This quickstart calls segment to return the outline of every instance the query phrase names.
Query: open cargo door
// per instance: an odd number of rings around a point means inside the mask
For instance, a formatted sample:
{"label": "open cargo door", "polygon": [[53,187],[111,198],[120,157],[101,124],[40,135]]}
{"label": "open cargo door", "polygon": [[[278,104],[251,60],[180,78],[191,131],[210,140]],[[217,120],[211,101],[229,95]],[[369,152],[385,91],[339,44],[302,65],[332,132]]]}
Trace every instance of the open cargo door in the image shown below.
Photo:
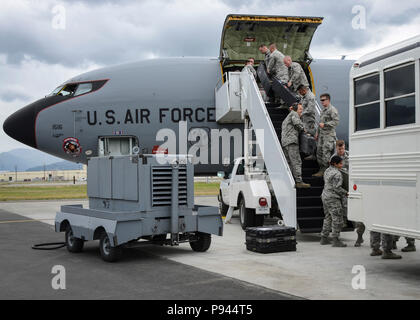
{"label": "open cargo door", "polygon": [[284,54],[292,57],[292,60],[308,66],[311,60],[309,53],[309,49],[314,33],[323,20],[321,17],[297,17],[275,16],[235,15],[228,15],[225,21],[222,34],[220,52],[220,58],[223,67],[238,66],[242,66],[249,57],[254,57],[256,62],[264,60],[264,55],[260,53],[258,49],[261,44],[268,45],[273,42],[277,44],[277,48]]}

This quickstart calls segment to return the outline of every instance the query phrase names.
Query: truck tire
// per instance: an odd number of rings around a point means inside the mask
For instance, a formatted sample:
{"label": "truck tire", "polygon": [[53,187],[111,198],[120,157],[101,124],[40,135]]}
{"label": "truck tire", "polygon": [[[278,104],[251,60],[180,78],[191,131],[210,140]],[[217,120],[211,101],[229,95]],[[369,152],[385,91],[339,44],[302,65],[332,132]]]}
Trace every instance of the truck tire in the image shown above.
{"label": "truck tire", "polygon": [[71,226],[69,226],[71,225],[67,226],[65,234],[65,243],[68,251],[72,253],[78,253],[82,251],[83,250],[84,242],[82,239],[74,237],[73,234],[73,232]]}
{"label": "truck tire", "polygon": [[118,247],[112,247],[108,236],[106,232],[102,232],[100,236],[100,242],[99,247],[101,256],[104,261],[109,262],[115,262],[121,258],[122,254],[122,248],[117,246]]}
{"label": "truck tire", "polygon": [[239,211],[240,223],[243,230],[244,230],[248,227],[252,227],[257,226],[256,222],[256,218],[255,209],[246,208],[244,198],[242,197],[240,201],[239,207]]}
{"label": "truck tire", "polygon": [[198,252],[204,252],[208,250],[211,244],[211,234],[204,233],[200,232],[196,232],[196,237],[194,241],[190,241],[190,245],[193,251]]}
{"label": "truck tire", "polygon": [[219,210],[222,217],[226,217],[229,207],[228,205],[224,204],[222,196],[222,195],[220,192],[219,199]]}

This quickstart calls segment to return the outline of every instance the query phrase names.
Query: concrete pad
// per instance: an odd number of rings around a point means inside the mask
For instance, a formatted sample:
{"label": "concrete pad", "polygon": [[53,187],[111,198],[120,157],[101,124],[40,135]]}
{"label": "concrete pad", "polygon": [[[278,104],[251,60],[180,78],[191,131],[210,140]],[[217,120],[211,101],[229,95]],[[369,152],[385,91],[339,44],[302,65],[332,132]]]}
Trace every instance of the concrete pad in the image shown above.
{"label": "concrete pad", "polygon": [[[298,252],[275,253],[266,255],[247,251],[245,247],[245,234],[234,215],[232,223],[225,225],[224,237],[213,236],[213,242],[209,252],[192,254],[188,244],[183,244],[178,247],[148,247],[140,250],[145,252],[205,270],[221,274],[278,291],[285,292],[292,295],[312,299],[420,299],[420,256],[419,252],[407,253],[396,252],[403,255],[403,260],[383,260],[379,257],[370,257],[369,234],[365,234],[365,244],[359,248],[352,247],[357,237],[355,233],[343,233],[342,238],[347,244],[348,248],[333,248],[329,246],[319,246],[319,235],[306,235],[298,234]],[[1,209],[6,204],[7,209],[27,217],[48,217],[52,219],[60,205],[72,203],[83,203],[79,201],[45,201],[37,203],[5,203],[0,204]],[[355,290],[352,286],[352,280],[357,274],[352,273],[354,266],[362,266],[366,271],[366,290]],[[202,205],[217,205],[217,197],[196,197],[196,203]],[[398,247],[403,248],[405,242],[403,238],[398,242]]]}

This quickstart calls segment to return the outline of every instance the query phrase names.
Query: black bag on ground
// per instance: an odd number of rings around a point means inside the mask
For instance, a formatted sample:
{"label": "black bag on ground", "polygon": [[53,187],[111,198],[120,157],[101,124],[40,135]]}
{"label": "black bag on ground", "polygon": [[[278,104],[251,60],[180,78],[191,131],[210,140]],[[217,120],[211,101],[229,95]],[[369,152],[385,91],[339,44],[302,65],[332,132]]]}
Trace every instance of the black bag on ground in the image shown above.
{"label": "black bag on ground", "polygon": [[306,133],[301,133],[300,138],[300,152],[306,154],[304,155],[309,155],[314,154],[317,146],[315,138],[310,135],[309,135]]}
{"label": "black bag on ground", "polygon": [[277,252],[296,251],[296,232],[295,228],[283,226],[273,225],[274,226],[252,227],[246,229],[246,244],[247,250],[262,253],[272,253]]}

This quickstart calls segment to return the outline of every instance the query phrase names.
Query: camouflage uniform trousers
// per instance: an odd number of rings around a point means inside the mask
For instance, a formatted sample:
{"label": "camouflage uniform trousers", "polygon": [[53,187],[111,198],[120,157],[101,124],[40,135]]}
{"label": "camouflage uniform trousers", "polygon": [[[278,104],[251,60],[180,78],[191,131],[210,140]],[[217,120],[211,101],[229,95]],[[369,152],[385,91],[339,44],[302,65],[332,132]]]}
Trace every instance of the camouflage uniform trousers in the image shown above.
{"label": "camouflage uniform trousers", "polygon": [[356,222],[355,225],[356,229],[356,233],[360,236],[362,236],[364,233],[366,229],[365,225],[363,224],[365,223],[360,222]]}
{"label": "camouflage uniform trousers", "polygon": [[316,157],[317,155],[317,160],[321,170],[326,170],[324,169],[328,168],[330,159],[334,151],[336,139],[336,137],[334,136],[320,134],[318,137],[317,152]]}
{"label": "camouflage uniform trousers", "polygon": [[[413,238],[405,237],[407,245],[410,246],[415,246],[415,239]],[[393,240],[394,242],[398,242],[400,238],[400,236],[394,236]]]}
{"label": "camouflage uniform trousers", "polygon": [[343,210],[342,203],[341,199],[333,198],[322,196],[322,200],[323,204],[325,219],[324,217],[322,232],[321,230],[321,235],[327,238],[332,230],[331,237],[339,237],[341,230],[343,226]]}
{"label": "camouflage uniform trousers", "polygon": [[371,231],[370,234],[370,245],[372,249],[376,250],[380,249],[381,244],[384,251],[389,251],[392,249],[393,243],[393,236],[388,234],[382,234],[378,232]]}
{"label": "camouflage uniform trousers", "polygon": [[303,181],[302,178],[302,161],[300,156],[299,145],[294,143],[293,143],[283,147],[284,154],[294,177],[296,182],[299,183]]}

